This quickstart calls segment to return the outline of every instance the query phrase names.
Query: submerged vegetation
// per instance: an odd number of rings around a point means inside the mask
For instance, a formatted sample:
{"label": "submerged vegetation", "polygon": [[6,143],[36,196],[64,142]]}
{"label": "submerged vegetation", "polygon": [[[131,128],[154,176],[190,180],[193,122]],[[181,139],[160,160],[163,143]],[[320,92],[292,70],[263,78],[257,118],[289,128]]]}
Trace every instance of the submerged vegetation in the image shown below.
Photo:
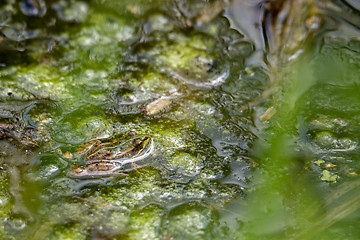
{"label": "submerged vegetation", "polygon": [[319,239],[353,239],[359,235],[359,142],[360,121],[359,114],[359,90],[360,12],[356,2],[343,0],[211,1],[121,1],[7,0],[0,5],[0,239]]}

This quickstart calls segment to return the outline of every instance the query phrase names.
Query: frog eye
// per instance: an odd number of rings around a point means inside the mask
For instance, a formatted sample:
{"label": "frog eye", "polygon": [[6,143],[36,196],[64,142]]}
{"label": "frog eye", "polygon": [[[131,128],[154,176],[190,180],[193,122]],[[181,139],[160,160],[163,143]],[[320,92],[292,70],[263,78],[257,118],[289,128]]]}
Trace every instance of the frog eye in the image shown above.
{"label": "frog eye", "polygon": [[137,145],[141,144],[142,140],[139,138],[135,139],[134,139],[133,143],[136,145]]}
{"label": "frog eye", "polygon": [[84,171],[84,167],[83,166],[79,166],[71,165],[71,170],[76,173],[78,174],[83,172]]}

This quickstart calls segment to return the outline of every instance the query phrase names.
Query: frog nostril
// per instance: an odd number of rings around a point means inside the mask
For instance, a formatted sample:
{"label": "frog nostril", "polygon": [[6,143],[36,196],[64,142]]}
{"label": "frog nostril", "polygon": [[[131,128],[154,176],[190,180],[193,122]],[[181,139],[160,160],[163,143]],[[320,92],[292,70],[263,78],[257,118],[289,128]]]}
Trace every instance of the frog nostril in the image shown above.
{"label": "frog nostril", "polygon": [[135,136],[138,134],[136,132],[132,131],[128,133],[128,136],[131,137]]}

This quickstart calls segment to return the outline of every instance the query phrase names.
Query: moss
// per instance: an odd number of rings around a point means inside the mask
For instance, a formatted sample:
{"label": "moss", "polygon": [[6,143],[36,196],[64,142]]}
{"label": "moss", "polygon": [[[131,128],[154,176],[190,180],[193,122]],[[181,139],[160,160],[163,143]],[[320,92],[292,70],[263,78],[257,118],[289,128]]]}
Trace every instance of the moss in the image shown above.
{"label": "moss", "polygon": [[332,148],[334,145],[335,140],[336,142],[336,138],[332,133],[328,132],[321,132],[317,134],[315,138],[315,141],[320,147],[325,148]]}
{"label": "moss", "polygon": [[[124,85],[122,89],[119,89],[120,93],[115,100],[121,104],[130,104],[139,105],[145,103],[147,103],[164,95],[170,95],[177,92],[179,88],[172,79],[165,75],[154,71],[143,73],[135,74],[137,75],[124,76],[124,78],[119,84],[123,83]],[[136,110],[140,112],[140,107]],[[123,82],[124,79],[126,82]]]}
{"label": "moss", "polygon": [[163,215],[165,214],[164,210],[157,206],[151,205],[146,207],[139,210],[133,211],[131,215],[131,220],[129,224],[129,229],[127,233],[129,239],[155,239],[159,239],[160,235],[159,232],[161,227],[162,219]]}
{"label": "moss", "polygon": [[320,148],[327,149],[336,149],[334,150],[340,149],[347,150],[351,150],[355,148],[357,144],[357,142],[353,140],[349,137],[342,137],[340,138],[336,137],[336,135],[331,132],[325,131],[316,134],[315,137],[314,141]]}
{"label": "moss", "polygon": [[171,157],[167,163],[167,167],[172,171],[175,171],[177,175],[183,175],[188,176],[190,177],[195,176],[200,173],[200,169],[204,167],[199,157],[196,157],[186,153],[178,153],[180,154],[175,154]]}
{"label": "moss", "polygon": [[[215,50],[216,40],[204,34],[192,34],[186,35],[179,32],[162,33],[169,41],[158,40],[152,49],[140,50],[140,55],[145,62],[147,62],[157,70],[165,73],[171,76],[179,82],[189,87],[204,88],[211,88],[224,82],[228,75],[228,65],[219,57],[219,53]],[[150,59],[154,59],[154,61],[147,61]]]}
{"label": "moss", "polygon": [[0,239],[3,239],[6,234],[5,229],[5,224],[6,220],[10,217],[10,212],[12,207],[11,202],[10,194],[8,191],[8,184],[9,186],[7,175],[2,165],[2,159],[1,161],[2,156],[0,156],[0,207]]}
{"label": "moss", "polygon": [[[115,64],[119,62],[118,56],[119,57],[124,49],[120,46],[123,42],[132,38],[134,31],[134,27],[126,23],[123,18],[113,15],[108,15],[93,13],[91,17],[84,27],[78,32],[70,36],[70,40],[64,55],[64,60],[68,62],[74,62],[76,68],[84,68],[84,67],[107,70],[105,72],[114,72],[117,66]],[[89,61],[82,61],[85,59]]]}
{"label": "moss", "polygon": [[211,224],[211,210],[191,208],[189,209],[181,209],[181,211],[178,209],[175,210],[180,211],[170,215],[165,223],[164,230],[165,236],[169,236],[173,237],[177,239],[206,239],[206,232],[209,228]]}
{"label": "moss", "polygon": [[[30,163],[29,170],[22,178],[30,184],[34,182],[44,187],[39,195],[41,206],[35,236],[45,236],[49,239],[87,239],[91,238],[106,239],[161,239],[175,235],[183,238],[203,236],[211,220],[211,210],[186,209],[168,217],[172,209],[194,201],[222,206],[241,191],[236,186],[219,184],[219,179],[224,175],[226,159],[218,154],[212,142],[233,134],[222,120],[224,107],[214,104],[216,87],[226,81],[230,69],[228,59],[223,56],[219,47],[219,40],[215,36],[217,24],[210,26],[211,34],[198,32],[196,28],[184,30],[176,19],[159,11],[139,15],[153,4],[134,2],[126,9],[128,2],[108,1],[87,3],[81,2],[68,3],[60,1],[50,7],[56,11],[58,21],[68,23],[57,36],[55,52],[43,51],[31,56],[36,62],[0,69],[0,78],[5,81],[1,88],[3,97],[9,99],[5,92],[14,92],[13,97],[24,99],[29,96],[53,99],[56,106],[56,114],[42,115],[27,111],[33,121],[40,122],[45,117],[43,132],[50,138],[47,148],[40,148],[41,154]],[[127,176],[93,179],[79,179],[67,177],[66,172],[71,164],[79,159],[68,159],[59,152],[72,151],[95,132],[97,137],[109,136],[116,132],[125,132],[130,130],[153,137],[155,150],[147,167],[129,172]],[[151,116],[142,113],[141,108],[164,95],[171,95],[172,103],[165,110]],[[231,145],[224,141],[219,149]],[[185,225],[184,233],[180,229],[181,225]],[[120,5],[121,9],[110,8]],[[83,9],[89,7],[86,15]],[[224,150],[223,155],[231,156]],[[79,9],[79,16],[74,14]],[[131,20],[125,18],[131,15]]]}
{"label": "moss", "polygon": [[47,237],[45,239],[49,239],[70,240],[83,240],[87,239],[87,231],[81,229],[79,224],[69,224],[67,225],[58,225],[53,228],[53,232]]}

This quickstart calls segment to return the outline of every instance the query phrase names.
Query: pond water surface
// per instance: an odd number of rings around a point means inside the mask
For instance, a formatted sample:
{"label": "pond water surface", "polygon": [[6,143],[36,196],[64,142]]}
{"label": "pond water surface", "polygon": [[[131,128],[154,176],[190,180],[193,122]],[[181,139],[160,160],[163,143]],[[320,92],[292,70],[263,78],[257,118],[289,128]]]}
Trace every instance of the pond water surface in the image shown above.
{"label": "pond water surface", "polygon": [[[359,164],[360,102],[359,94],[360,10],[356,1],[335,0],[257,1],[238,0],[230,1],[119,1],[107,0],[99,1],[7,0],[0,4],[0,239],[314,239],[355,239],[359,234]],[[79,171],[89,173],[80,178]]]}

